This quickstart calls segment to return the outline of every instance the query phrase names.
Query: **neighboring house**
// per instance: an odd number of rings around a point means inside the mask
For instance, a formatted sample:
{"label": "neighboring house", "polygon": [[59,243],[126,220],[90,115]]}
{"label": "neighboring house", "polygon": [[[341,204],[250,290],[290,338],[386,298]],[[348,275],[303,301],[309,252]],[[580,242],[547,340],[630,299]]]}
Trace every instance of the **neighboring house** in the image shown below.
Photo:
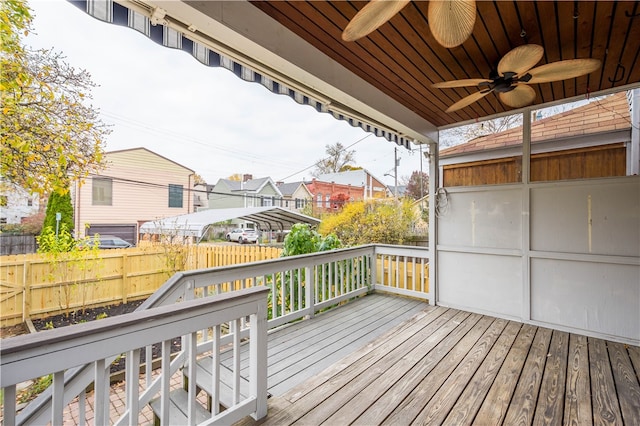
{"label": "neighboring house", "polygon": [[364,199],[364,186],[355,186],[333,182],[326,182],[314,178],[311,182],[304,183],[312,194],[312,210],[316,213],[335,211],[343,207],[345,203]]}
{"label": "neighboring house", "polygon": [[194,185],[193,190],[193,201],[194,211],[204,210],[208,209],[208,197],[214,186],[204,183],[199,183]]}
{"label": "neighboring house", "polygon": [[194,212],[192,191],[194,175],[194,171],[145,148],[124,149],[105,153],[106,168],[96,175],[91,175],[82,183],[78,182],[73,189],[72,198],[74,204],[75,226],[78,237],[98,233],[118,236],[134,244],[137,242],[138,228],[143,222]]}
{"label": "neighboring house", "polygon": [[306,205],[312,201],[313,195],[303,181],[289,183],[279,182],[277,184],[278,188],[282,194],[282,203],[281,207],[295,211],[301,211]]}
{"label": "neighboring house", "polygon": [[[638,141],[632,141],[630,106],[624,91],[576,108],[531,122],[531,159],[530,174],[532,182],[543,181],[592,178],[631,175],[639,172],[632,169],[634,162],[630,161],[632,151],[638,149]],[[460,186],[513,183],[521,181],[522,166],[522,126],[499,133],[478,137],[466,143],[442,150],[440,154],[441,183],[445,186]]]}
{"label": "neighboring house", "polygon": [[336,173],[323,174],[316,177],[317,181],[347,185],[363,188],[363,198],[366,200],[376,198],[385,198],[391,195],[387,186],[379,179],[374,176],[365,169],[359,169],[357,170],[352,170]]}
{"label": "neighboring house", "polygon": [[[269,177],[254,179],[251,174],[244,174],[241,181],[226,179],[219,179],[208,195],[208,205],[209,209],[242,208],[255,207],[260,207],[281,206],[282,194],[273,180]],[[252,225],[247,226],[246,221],[234,220],[231,222],[242,227],[252,228]]]}
{"label": "neighboring house", "polygon": [[0,224],[20,224],[24,218],[37,214],[40,208],[40,197],[36,194],[30,194],[22,188],[10,183],[2,181],[0,184]]}

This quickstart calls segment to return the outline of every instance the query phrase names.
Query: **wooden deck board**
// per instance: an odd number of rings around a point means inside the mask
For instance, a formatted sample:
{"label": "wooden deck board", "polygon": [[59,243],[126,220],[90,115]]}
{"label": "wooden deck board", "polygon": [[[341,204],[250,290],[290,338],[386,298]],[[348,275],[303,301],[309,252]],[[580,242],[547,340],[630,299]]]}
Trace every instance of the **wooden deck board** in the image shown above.
{"label": "wooden deck board", "polygon": [[543,376],[534,419],[535,424],[558,424],[562,423],[564,412],[565,389],[567,364],[569,333],[554,331],[552,336]]}
{"label": "wooden deck board", "polygon": [[[571,425],[594,424],[640,424],[640,348],[452,309],[424,306],[420,312],[413,312],[405,322],[387,330],[319,372],[268,402],[268,416],[259,423],[266,425],[317,425],[440,424],[459,425],[564,424]],[[240,425],[257,424],[252,419],[244,419]],[[393,297],[381,296],[394,306]],[[299,332],[296,339],[304,339],[305,333]],[[322,332],[322,328],[315,327],[316,332]]]}
{"label": "wooden deck board", "polygon": [[615,386],[607,349],[605,341],[599,339],[589,338],[588,340],[591,384],[593,417],[594,423],[599,424],[621,425],[623,424],[618,402],[616,396]]}
{"label": "wooden deck board", "polygon": [[587,337],[571,334],[569,341],[568,362],[566,388],[564,419],[566,425],[575,426],[592,424],[591,392],[589,384],[589,370]]}

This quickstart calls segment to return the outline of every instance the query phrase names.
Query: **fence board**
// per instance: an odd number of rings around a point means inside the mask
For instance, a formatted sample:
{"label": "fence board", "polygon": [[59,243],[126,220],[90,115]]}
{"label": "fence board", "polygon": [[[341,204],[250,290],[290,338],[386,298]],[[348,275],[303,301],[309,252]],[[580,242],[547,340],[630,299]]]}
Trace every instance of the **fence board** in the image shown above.
{"label": "fence board", "polygon": [[169,266],[168,257],[176,256],[178,252],[185,254],[184,262],[178,270],[189,270],[231,265],[240,263],[278,258],[281,252],[280,248],[251,245],[216,246],[183,246],[180,251],[173,247],[155,246],[147,244],[140,247],[116,250],[101,250],[97,259],[88,259],[83,268],[72,262],[61,262],[55,266],[41,254],[36,253],[19,255],[0,256],[0,327],[15,325],[29,319],[43,318],[60,313],[68,306],[70,311],[86,308],[125,303],[147,297],[157,290],[174,272]]}

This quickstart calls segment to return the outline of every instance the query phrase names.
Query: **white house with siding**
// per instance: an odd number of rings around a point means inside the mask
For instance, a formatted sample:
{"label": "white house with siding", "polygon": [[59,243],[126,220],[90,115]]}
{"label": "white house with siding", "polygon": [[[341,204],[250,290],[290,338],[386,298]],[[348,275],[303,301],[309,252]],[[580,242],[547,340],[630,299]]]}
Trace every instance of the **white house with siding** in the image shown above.
{"label": "white house with siding", "polygon": [[133,243],[137,242],[138,228],[143,222],[194,212],[192,189],[194,185],[194,171],[145,148],[134,148],[105,153],[106,168],[98,174],[89,176],[84,182],[77,182],[73,190],[75,230],[78,237],[97,233],[119,236]]}

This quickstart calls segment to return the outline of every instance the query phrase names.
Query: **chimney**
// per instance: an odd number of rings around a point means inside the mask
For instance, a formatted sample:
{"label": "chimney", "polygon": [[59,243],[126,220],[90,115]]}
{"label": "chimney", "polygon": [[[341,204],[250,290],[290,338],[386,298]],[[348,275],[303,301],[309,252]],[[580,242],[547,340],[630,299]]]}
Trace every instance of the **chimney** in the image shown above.
{"label": "chimney", "polygon": [[243,177],[242,182],[246,182],[253,179],[253,178],[252,174],[243,174]]}

